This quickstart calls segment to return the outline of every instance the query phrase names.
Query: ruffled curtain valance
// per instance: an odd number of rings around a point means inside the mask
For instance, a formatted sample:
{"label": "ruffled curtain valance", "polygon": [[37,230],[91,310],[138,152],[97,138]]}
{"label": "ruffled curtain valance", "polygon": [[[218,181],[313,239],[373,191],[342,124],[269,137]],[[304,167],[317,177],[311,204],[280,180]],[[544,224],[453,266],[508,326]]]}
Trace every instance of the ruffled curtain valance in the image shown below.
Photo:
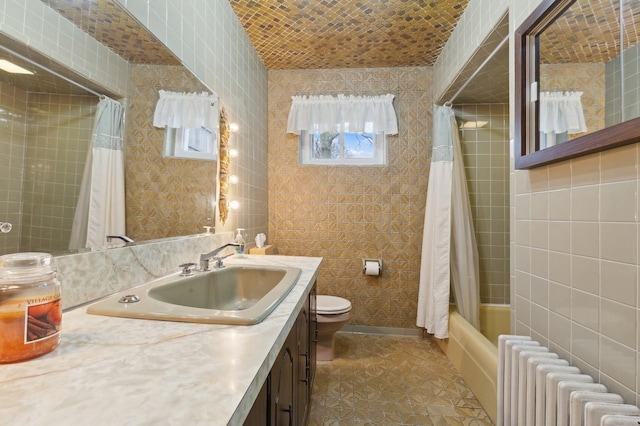
{"label": "ruffled curtain valance", "polygon": [[154,127],[187,128],[197,128],[204,127],[209,129],[213,129],[217,128],[218,122],[218,95],[207,93],[208,92],[196,93],[173,92],[160,90],[158,95],[160,96],[155,109],[153,123]]}
{"label": "ruffled curtain valance", "polygon": [[582,92],[541,92],[540,101],[540,132],[545,133],[552,133],[559,134],[567,132],[568,134],[581,133],[587,131],[581,100]]}
{"label": "ruffled curtain valance", "polygon": [[352,96],[340,95],[336,97],[330,96],[292,96],[292,103],[288,118],[287,133],[300,134],[301,131],[314,132],[340,131],[376,133],[383,132],[388,135],[394,135],[398,133],[396,114],[392,103],[395,95],[388,94],[379,96]]}

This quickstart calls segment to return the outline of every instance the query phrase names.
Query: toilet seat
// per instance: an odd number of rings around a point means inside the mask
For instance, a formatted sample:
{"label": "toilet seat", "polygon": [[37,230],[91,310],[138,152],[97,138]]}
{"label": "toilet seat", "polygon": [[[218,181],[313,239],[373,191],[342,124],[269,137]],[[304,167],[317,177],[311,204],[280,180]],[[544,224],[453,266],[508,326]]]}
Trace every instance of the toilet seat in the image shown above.
{"label": "toilet seat", "polygon": [[318,314],[325,315],[334,315],[346,313],[351,310],[351,302],[348,300],[340,297],[327,295],[318,295],[316,299],[316,310]]}

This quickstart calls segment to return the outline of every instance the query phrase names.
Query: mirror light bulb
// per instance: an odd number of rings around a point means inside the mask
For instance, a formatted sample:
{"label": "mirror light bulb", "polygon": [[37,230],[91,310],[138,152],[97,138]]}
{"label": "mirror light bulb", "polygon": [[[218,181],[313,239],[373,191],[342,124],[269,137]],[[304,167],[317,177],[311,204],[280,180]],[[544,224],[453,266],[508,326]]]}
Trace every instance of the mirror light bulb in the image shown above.
{"label": "mirror light bulb", "polygon": [[230,149],[229,150],[229,156],[233,158],[234,158],[238,157],[239,153],[238,149],[232,148]]}
{"label": "mirror light bulb", "polygon": [[231,200],[229,204],[230,209],[234,210],[238,210],[240,206],[240,203],[236,200]]}
{"label": "mirror light bulb", "polygon": [[229,178],[229,182],[232,184],[237,184],[239,181],[239,179],[237,175],[230,175]]}
{"label": "mirror light bulb", "polygon": [[230,123],[230,131],[233,132],[238,132],[239,130],[239,125],[236,123]]}

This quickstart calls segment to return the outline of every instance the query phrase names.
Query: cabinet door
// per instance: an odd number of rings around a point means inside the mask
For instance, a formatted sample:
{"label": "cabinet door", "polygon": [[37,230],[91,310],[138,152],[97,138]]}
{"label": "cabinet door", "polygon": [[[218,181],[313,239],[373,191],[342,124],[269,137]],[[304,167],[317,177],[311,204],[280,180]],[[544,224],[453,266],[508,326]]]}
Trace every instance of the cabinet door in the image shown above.
{"label": "cabinet door", "polygon": [[315,282],[309,295],[309,309],[310,317],[308,334],[309,332],[309,361],[310,365],[309,378],[309,387],[311,390],[316,372],[317,361],[316,356],[316,350],[318,338],[317,312],[316,307],[317,286]]}
{"label": "cabinet door", "polygon": [[268,377],[264,384],[253,405],[251,410],[248,414],[243,424],[245,426],[264,426],[268,421],[268,385],[269,379]]}
{"label": "cabinet door", "polygon": [[295,378],[296,374],[295,339],[295,333],[290,333],[271,371],[270,411],[271,425],[284,426],[292,426],[296,424],[295,417],[296,412],[295,408],[296,386]]}
{"label": "cabinet door", "polygon": [[307,418],[310,401],[310,345],[309,328],[310,318],[309,301],[307,301],[300,313],[296,322],[298,366],[297,370],[298,376],[296,408],[297,408],[297,425],[303,425],[307,424]]}

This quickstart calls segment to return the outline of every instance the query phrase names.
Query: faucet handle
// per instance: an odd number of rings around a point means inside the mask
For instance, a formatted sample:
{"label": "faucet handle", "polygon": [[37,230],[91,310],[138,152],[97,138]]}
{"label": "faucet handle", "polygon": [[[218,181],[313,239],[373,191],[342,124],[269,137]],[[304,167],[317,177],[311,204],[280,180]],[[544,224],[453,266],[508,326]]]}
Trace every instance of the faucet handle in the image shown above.
{"label": "faucet handle", "polygon": [[195,263],[185,263],[178,266],[181,268],[183,268],[182,273],[181,271],[180,276],[190,276],[194,274],[192,268],[193,268],[198,265]]}
{"label": "faucet handle", "polygon": [[215,260],[215,263],[214,268],[216,269],[220,269],[225,267],[223,260],[226,256],[224,257],[220,257],[216,256],[211,260]]}

